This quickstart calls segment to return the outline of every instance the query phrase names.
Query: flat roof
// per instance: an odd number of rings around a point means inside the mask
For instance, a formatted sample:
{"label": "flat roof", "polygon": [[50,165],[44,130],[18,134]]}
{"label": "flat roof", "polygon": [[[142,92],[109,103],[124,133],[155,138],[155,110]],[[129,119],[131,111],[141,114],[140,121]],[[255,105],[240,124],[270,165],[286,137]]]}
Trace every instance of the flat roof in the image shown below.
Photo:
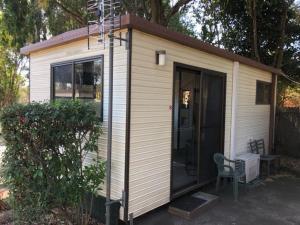
{"label": "flat roof", "polygon": [[[172,31],[166,27],[150,22],[140,17],[133,15],[128,14],[121,17],[121,29],[130,28],[134,29],[165,39],[208,53],[224,58],[234,61],[237,61],[243,64],[263,70],[276,74],[281,75],[282,71],[281,70],[261,63],[246,57],[235,54],[227,50],[216,47],[210,44],[204,42],[200,40],[178,32]],[[30,55],[30,53],[39,51],[50,48],[67,44],[76,41],[88,38],[88,27],[82,28],[66,32],[62,34],[53,37],[48,40],[42,42],[31,44],[22,48],[21,49],[21,54]],[[98,29],[96,25],[92,25],[94,26],[90,26],[90,34],[95,36],[98,32]]]}

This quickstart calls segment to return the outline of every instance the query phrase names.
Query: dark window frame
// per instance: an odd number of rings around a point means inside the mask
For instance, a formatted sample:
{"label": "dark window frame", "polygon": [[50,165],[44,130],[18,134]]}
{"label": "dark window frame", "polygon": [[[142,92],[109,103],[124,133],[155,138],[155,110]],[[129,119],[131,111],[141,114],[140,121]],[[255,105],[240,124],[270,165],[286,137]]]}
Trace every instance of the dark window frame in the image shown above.
{"label": "dark window frame", "polygon": [[[256,82],[256,105],[271,105],[272,91],[272,83],[264,81],[258,80]],[[260,91],[259,89],[259,85],[261,85],[268,86],[269,90],[269,95],[268,102],[266,102],[262,99],[259,99],[260,94],[259,96],[258,92]]]}
{"label": "dark window frame", "polygon": [[50,64],[51,73],[50,76],[50,99],[51,101],[55,101],[54,80],[54,68],[57,67],[61,66],[70,65],[72,66],[72,98],[73,100],[76,99],[75,94],[76,85],[75,84],[75,64],[79,63],[83,63],[92,61],[97,60],[101,60],[102,64],[101,79],[101,93],[102,91],[101,98],[101,105],[100,116],[100,120],[103,121],[103,105],[104,80],[104,54],[97,56],[88,57],[77,59],[59,62]]}

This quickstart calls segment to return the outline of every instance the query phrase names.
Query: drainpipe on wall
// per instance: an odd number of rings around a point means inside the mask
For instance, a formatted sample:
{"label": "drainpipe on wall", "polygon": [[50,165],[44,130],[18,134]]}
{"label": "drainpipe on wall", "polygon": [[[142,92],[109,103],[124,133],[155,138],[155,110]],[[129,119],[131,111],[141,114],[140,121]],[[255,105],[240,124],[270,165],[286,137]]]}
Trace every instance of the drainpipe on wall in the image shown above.
{"label": "drainpipe on wall", "polygon": [[277,96],[277,76],[276,74],[272,74],[272,95],[270,112],[269,137],[269,154],[272,153],[274,154],[275,152],[275,138],[276,114]]}
{"label": "drainpipe on wall", "polygon": [[232,87],[232,106],[231,113],[232,111],[231,120],[231,134],[230,155],[230,159],[234,160],[236,156],[236,123],[237,105],[237,94],[238,82],[239,66],[239,62],[236,62],[236,60],[233,64],[233,68]]}

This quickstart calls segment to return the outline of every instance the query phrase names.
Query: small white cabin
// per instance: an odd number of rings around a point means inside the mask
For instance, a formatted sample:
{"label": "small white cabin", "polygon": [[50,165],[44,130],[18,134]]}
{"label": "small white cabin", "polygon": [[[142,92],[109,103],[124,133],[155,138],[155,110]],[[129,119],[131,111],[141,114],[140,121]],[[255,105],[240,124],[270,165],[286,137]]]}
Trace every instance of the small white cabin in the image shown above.
{"label": "small white cabin", "polygon": [[[281,71],[249,59],[212,46],[194,38],[175,32],[132,15],[122,16],[122,27],[117,33],[128,41],[115,41],[114,67],[112,159],[112,198],[120,199],[124,190],[126,198],[125,206],[120,209],[121,219],[127,221],[130,214],[135,218],[158,207],[168,203],[179,196],[214,180],[216,176],[216,169],[212,157],[215,152],[220,152],[233,159],[237,155],[248,151],[248,143],[250,139],[264,139],[268,149],[272,149],[273,142],[274,109],[277,77]],[[30,57],[30,101],[42,101],[63,98],[77,98],[89,101],[93,101],[99,105],[99,119],[103,120],[104,133],[99,140],[99,151],[102,156],[106,156],[106,138],[108,103],[108,50],[97,42],[97,29],[91,29],[94,37],[88,38],[87,28],[81,28],[57,36],[43,42],[29,45],[21,49],[21,53]]]}

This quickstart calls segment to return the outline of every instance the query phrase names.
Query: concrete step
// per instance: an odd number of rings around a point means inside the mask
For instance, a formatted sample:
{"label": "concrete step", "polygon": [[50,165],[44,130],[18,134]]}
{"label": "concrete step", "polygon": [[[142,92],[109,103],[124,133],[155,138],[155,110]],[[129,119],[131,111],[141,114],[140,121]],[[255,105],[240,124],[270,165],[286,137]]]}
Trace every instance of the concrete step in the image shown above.
{"label": "concrete step", "polygon": [[198,192],[192,195],[182,197],[173,201],[170,205],[168,209],[168,212],[174,215],[187,219],[191,219],[202,212],[209,209],[215,205],[218,201],[220,197],[202,192]]}

